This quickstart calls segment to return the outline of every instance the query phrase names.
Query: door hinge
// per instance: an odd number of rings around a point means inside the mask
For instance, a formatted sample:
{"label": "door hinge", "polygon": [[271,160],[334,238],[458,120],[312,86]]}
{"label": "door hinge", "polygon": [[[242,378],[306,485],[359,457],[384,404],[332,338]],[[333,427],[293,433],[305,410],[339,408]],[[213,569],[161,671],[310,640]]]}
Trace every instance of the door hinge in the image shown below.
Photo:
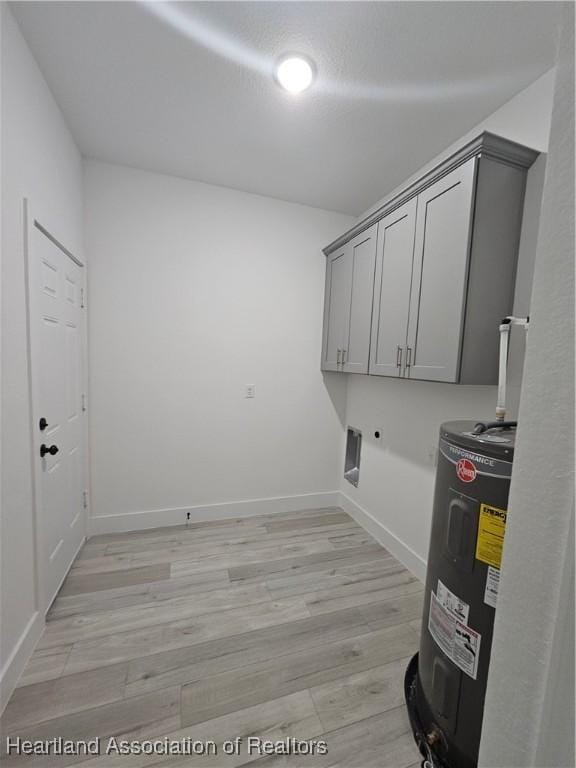
{"label": "door hinge", "polygon": [[81,396],[81,408],[82,412],[86,412],[87,408],[86,403],[86,396],[87,395],[83,394]]}
{"label": "door hinge", "polygon": [[84,288],[81,288],[80,291],[80,307],[83,308],[85,307],[84,294]]}
{"label": "door hinge", "polygon": [[88,498],[87,491],[85,490],[82,495],[83,495],[83,508],[86,509],[88,508]]}

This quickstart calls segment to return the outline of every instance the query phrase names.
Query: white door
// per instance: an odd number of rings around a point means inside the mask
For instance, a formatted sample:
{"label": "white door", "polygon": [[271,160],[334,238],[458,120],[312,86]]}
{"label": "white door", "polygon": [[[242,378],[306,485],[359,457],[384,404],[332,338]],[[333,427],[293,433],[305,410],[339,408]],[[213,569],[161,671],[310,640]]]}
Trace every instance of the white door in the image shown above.
{"label": "white door", "polygon": [[341,367],[343,350],[346,344],[346,336],[348,325],[348,317],[350,302],[351,276],[351,264],[349,248],[345,247],[340,251],[330,255],[327,260],[326,269],[325,309],[324,324],[323,356],[322,369],[330,371],[340,371]]}
{"label": "white door", "polygon": [[373,374],[399,377],[403,375],[413,261],[417,203],[417,198],[413,198],[381,220],[378,232],[378,246],[372,327],[371,359],[369,372]]}
{"label": "white door", "polygon": [[407,374],[412,378],[449,382],[457,382],[459,375],[462,329],[467,282],[477,158],[473,158],[429,187],[418,196],[418,206],[407,346]]}
{"label": "white door", "polygon": [[33,454],[36,500],[37,550],[41,606],[46,611],[56,594],[85,536],[85,397],[83,393],[84,371],[84,270],[81,264],[61,246],[34,220],[28,222],[29,321],[33,410]]}
{"label": "white door", "polygon": [[351,272],[350,301],[348,316],[348,327],[344,345],[342,371],[352,373],[368,373],[373,290],[374,286],[374,274],[376,255],[376,245],[378,224],[374,224],[351,241],[348,245]]}

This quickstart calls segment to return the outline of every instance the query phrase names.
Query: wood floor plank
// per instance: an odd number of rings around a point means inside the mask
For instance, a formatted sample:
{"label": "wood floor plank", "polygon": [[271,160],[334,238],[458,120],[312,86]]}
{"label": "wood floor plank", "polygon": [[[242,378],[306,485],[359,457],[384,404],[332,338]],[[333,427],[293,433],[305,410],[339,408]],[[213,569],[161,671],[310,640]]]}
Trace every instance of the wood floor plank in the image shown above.
{"label": "wood floor plank", "polygon": [[10,700],[0,720],[0,728],[5,732],[15,731],[34,723],[39,723],[79,711],[118,701],[124,697],[125,682],[128,666],[124,664],[49,680],[17,688]]}
{"label": "wood floor plank", "polygon": [[296,528],[301,529],[305,528],[307,529],[329,525],[335,523],[344,523],[350,521],[351,518],[344,511],[332,511],[324,514],[310,515],[290,520],[282,519],[278,518],[265,525],[269,532],[290,530]]}
{"label": "wood floor plank", "polygon": [[245,552],[257,554],[261,550],[267,550],[277,547],[287,548],[292,546],[304,548],[304,552],[325,551],[326,544],[334,538],[340,547],[346,546],[347,537],[366,538],[366,534],[349,526],[333,532],[333,537],[328,535],[324,529],[314,529],[307,535],[302,531],[291,531],[289,536],[283,533],[278,535],[249,536],[219,541],[204,541],[191,544],[178,544],[166,549],[132,553],[133,563],[142,562],[161,561],[173,562],[194,559],[198,557],[221,556]]}
{"label": "wood floor plank", "polygon": [[51,648],[35,650],[18,682],[18,687],[56,678],[62,673],[72,648],[71,643]]}
{"label": "wood floor plank", "polygon": [[114,734],[118,736],[137,737],[144,732],[149,737],[162,734],[178,728],[180,723],[180,687],[162,689],[153,693],[128,699],[31,725],[19,730],[3,731],[0,749],[3,768],[15,766],[32,766],[40,768],[50,768],[54,766],[65,766],[77,762],[76,756],[72,755],[59,756],[53,755],[20,756],[15,754],[6,754],[6,737],[36,740],[48,740],[56,736],[75,741],[82,741],[97,738],[104,738]]}
{"label": "wood floor plank", "polygon": [[[114,571],[112,568],[105,569],[106,572],[100,573],[91,572],[88,576],[83,574],[80,568],[74,568],[65,581],[60,591],[59,596],[73,595],[86,592],[94,592],[100,590],[105,590],[116,587],[147,583],[170,578],[170,568],[169,563],[142,566]],[[80,563],[89,561],[76,561]]]}
{"label": "wood floor plank", "polygon": [[175,596],[181,593],[186,593],[194,595],[215,589],[220,589],[233,587],[227,569],[206,571],[177,578],[172,575],[170,579],[152,583],[150,586],[150,593],[161,598]]}
{"label": "wood floor plank", "polygon": [[218,571],[211,571],[180,578],[172,578],[150,583],[99,591],[92,593],[88,592],[69,596],[58,596],[49,612],[49,619],[61,618],[87,612],[95,612],[157,602],[181,596],[198,594],[231,586],[227,569]]}
{"label": "wood floor plank", "polygon": [[357,546],[368,545],[375,540],[363,530],[358,531],[354,530],[346,533],[340,532],[337,534],[327,536],[334,549],[344,549]]}
{"label": "wood floor plank", "polygon": [[[207,521],[190,522],[179,525],[163,526],[141,530],[93,535],[88,540],[88,544],[107,544],[129,540],[141,540],[166,539],[186,533],[192,533],[206,531],[217,533],[223,530],[231,532],[243,530],[254,527],[259,527],[277,518],[276,514],[268,514],[266,515],[247,515],[240,517],[224,518]],[[319,515],[331,510],[305,510],[305,511],[281,514],[282,519],[302,516],[306,517]],[[332,512],[338,508],[331,508]]]}
{"label": "wood floor plank", "polygon": [[380,666],[416,650],[415,638],[410,626],[402,625],[291,654],[275,658],[215,675],[184,685],[182,689],[182,723],[186,725],[214,718],[267,700],[278,694],[285,695],[349,675],[354,672]]}
{"label": "wood floor plank", "polygon": [[[162,766],[173,768],[232,768],[252,761],[256,755],[247,753],[248,737],[255,737],[274,741],[292,737],[304,740],[318,738],[322,728],[309,693],[305,691],[279,698],[244,710],[196,725],[182,728],[166,734],[170,739],[177,740],[185,738],[200,742],[215,741],[218,755],[200,756],[189,755],[180,758],[167,756],[103,756],[77,764],[75,768],[154,768]],[[222,748],[224,741],[241,739],[242,749],[238,755],[224,755]]]}
{"label": "wood floor plank", "polygon": [[370,632],[370,628],[356,608],[332,613],[257,630],[252,632],[219,639],[205,643],[136,659],[129,663],[126,690],[127,695],[135,695],[166,686],[191,682],[223,672],[315,648]]}
{"label": "wood floor plank", "polygon": [[182,575],[209,570],[218,570],[248,563],[331,551],[334,549],[328,539],[322,538],[314,541],[305,541],[292,544],[268,544],[267,546],[250,550],[241,545],[219,553],[211,552],[209,548],[194,547],[192,552],[187,553],[184,548],[161,550],[143,553],[129,553],[114,555],[106,555],[89,560],[78,561],[71,570],[71,575],[88,575],[132,569],[138,567],[172,563],[171,574]]}
{"label": "wood floor plank", "polygon": [[409,622],[409,623],[413,630],[417,638],[418,642],[420,642],[422,631],[422,618],[417,619]]}
{"label": "wood floor plank", "polygon": [[[88,544],[106,544],[115,543],[127,540],[147,540],[162,539],[167,540],[180,534],[206,531],[216,533],[225,530],[230,533],[264,525],[272,522],[302,519],[306,521],[319,518],[330,513],[343,513],[339,507],[329,507],[325,508],[309,509],[292,512],[276,513],[261,515],[246,515],[242,517],[228,518],[210,521],[196,522],[175,526],[167,526],[135,531],[103,534],[91,536],[88,540]],[[348,520],[353,520],[348,515]]]}
{"label": "wood floor plank", "polygon": [[[237,553],[254,552],[271,549],[275,547],[302,546],[315,552],[320,542],[324,547],[330,538],[323,529],[313,529],[317,533],[298,531],[275,535],[267,534],[260,536],[244,536],[237,538],[214,541],[209,539],[199,542],[188,543],[182,541],[174,542],[169,545],[163,544],[161,548],[148,548],[141,550],[129,550],[116,554],[107,551],[91,559],[78,560],[73,567],[74,573],[98,573],[111,562],[120,562],[123,569],[129,563],[132,568],[208,557],[232,555]],[[349,525],[337,528],[333,533],[339,548],[346,545],[346,535],[366,539],[366,534]]]}
{"label": "wood floor plank", "polygon": [[130,607],[151,602],[149,583],[143,583],[130,586],[92,592],[85,592],[69,595],[57,596],[48,613],[47,617],[48,621],[70,617],[81,614],[112,610]]}
{"label": "wood floor plank", "polygon": [[219,543],[236,542],[248,539],[265,537],[267,533],[264,526],[253,526],[253,527],[210,529],[198,531],[184,530],[179,529],[177,534],[169,536],[141,539],[127,539],[107,544],[103,554],[107,555],[124,554],[132,554],[190,547],[190,548],[202,546],[202,544],[215,545]]}
{"label": "wood floor plank", "polygon": [[350,607],[385,601],[394,597],[401,597],[416,593],[421,593],[423,589],[421,582],[405,569],[403,572],[386,575],[366,583],[354,583],[343,586],[306,593],[302,596],[312,615]]}
{"label": "wood floor plank", "polygon": [[245,768],[415,768],[420,766],[421,759],[416,763],[419,753],[414,741],[405,707],[402,706],[323,734],[321,738],[325,740],[328,750],[326,755],[316,754],[309,756],[292,755],[263,758],[248,764]]}
{"label": "wood floor plank", "polygon": [[44,648],[87,639],[180,620],[211,613],[225,611],[232,608],[270,601],[269,593],[261,583],[248,585],[234,585],[194,596],[188,595],[130,607],[80,614],[69,617],[54,619],[48,622],[38,647]]}
{"label": "wood floor plank", "polygon": [[322,684],[311,688],[310,691],[320,718],[326,731],[331,731],[372,716],[403,705],[404,701],[403,683],[405,671],[410,657],[406,655],[380,667],[376,667]]}
{"label": "wood floor plank", "polygon": [[261,525],[261,523],[255,522],[257,518],[250,518],[246,517],[215,521],[211,523],[194,523],[160,527],[136,531],[102,534],[91,536],[88,540],[88,545],[103,546],[124,542],[149,541],[167,541],[175,539],[182,535],[196,531],[217,531],[226,530],[232,533],[244,530],[251,527]]}
{"label": "wood floor plank", "polygon": [[358,606],[362,614],[373,630],[402,623],[415,621],[419,622],[423,609],[424,593],[422,589],[413,593],[391,598],[381,601]]}
{"label": "wood floor plank", "polygon": [[355,522],[349,519],[345,522],[312,528],[293,528],[283,531],[269,532],[265,526],[254,527],[231,532],[225,529],[219,530],[209,530],[198,532],[183,532],[169,539],[153,540],[126,540],[106,545],[100,545],[88,556],[93,558],[105,555],[151,552],[173,548],[175,552],[179,550],[186,549],[193,551],[206,546],[251,545],[260,542],[269,542],[270,544],[295,542],[303,540],[310,541],[329,536],[338,536],[353,533],[363,533],[363,529]]}
{"label": "wood floor plank", "polygon": [[229,569],[244,565],[252,565],[265,562],[276,562],[285,559],[292,559],[296,557],[325,554],[331,555],[335,550],[327,539],[304,544],[275,546],[254,552],[244,551],[233,554],[219,555],[210,555],[205,557],[179,561],[172,563],[171,573],[173,577],[188,575],[204,571],[224,568]]}
{"label": "wood floor plank", "polygon": [[239,581],[265,577],[272,574],[289,573],[308,573],[324,569],[328,563],[345,562],[349,564],[389,557],[389,553],[375,542],[367,546],[362,546],[344,550],[331,550],[327,552],[310,555],[246,564],[242,564],[238,566],[229,566],[229,573],[231,581]]}
{"label": "wood floor plank", "polygon": [[105,554],[107,549],[108,544],[101,544],[91,543],[87,541],[82,548],[78,554],[76,560],[77,561],[85,559],[88,559]]}
{"label": "wood floor plank", "polygon": [[321,589],[330,589],[351,584],[369,583],[386,575],[405,573],[405,568],[391,557],[352,564],[341,565],[329,563],[327,568],[313,572],[303,574],[299,573],[287,575],[273,575],[265,579],[265,583],[272,597],[276,599],[317,591]]}
{"label": "wood floor plank", "polygon": [[311,617],[302,599],[292,598],[288,600],[258,603],[253,605],[201,616],[189,620],[160,624],[144,628],[81,641],[74,644],[63,673],[69,674],[188,646],[223,637],[239,635],[266,627],[283,624]]}
{"label": "wood floor plank", "polygon": [[[241,753],[227,759],[220,749],[217,761],[218,768],[241,765],[252,759],[254,752],[248,752],[250,738],[257,737],[269,741],[283,740],[291,736],[301,740],[310,740],[320,736],[322,727],[308,691],[302,691],[291,695],[270,701],[194,726],[187,732],[195,734],[206,734],[206,738],[213,738],[219,746],[227,739],[241,738]],[[203,759],[191,760],[187,758],[168,763],[173,768],[186,768],[190,765],[203,766],[214,766],[216,762]],[[168,762],[153,763],[155,768]]]}

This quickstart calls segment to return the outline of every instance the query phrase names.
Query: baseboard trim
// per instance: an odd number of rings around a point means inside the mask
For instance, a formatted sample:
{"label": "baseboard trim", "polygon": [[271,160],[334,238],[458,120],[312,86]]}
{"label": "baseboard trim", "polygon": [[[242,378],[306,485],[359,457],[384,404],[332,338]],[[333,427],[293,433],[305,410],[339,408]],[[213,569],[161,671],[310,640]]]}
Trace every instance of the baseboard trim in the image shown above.
{"label": "baseboard trim", "polygon": [[280,513],[302,511],[309,509],[336,506],[340,506],[340,491],[332,491],[271,498],[258,499],[184,507],[162,509],[103,516],[88,517],[88,535],[125,532],[168,526],[181,525],[187,522],[187,514],[190,514],[189,522],[204,522],[224,519]]}
{"label": "baseboard trim", "polygon": [[344,493],[340,491],[340,501],[339,505],[346,512],[392,554],[401,562],[419,579],[425,582],[427,562],[422,558],[378,520],[369,512],[359,505]]}
{"label": "baseboard trim", "polygon": [[40,638],[44,629],[44,621],[41,613],[37,610],[32,616],[0,673],[0,716],[4,710]]}

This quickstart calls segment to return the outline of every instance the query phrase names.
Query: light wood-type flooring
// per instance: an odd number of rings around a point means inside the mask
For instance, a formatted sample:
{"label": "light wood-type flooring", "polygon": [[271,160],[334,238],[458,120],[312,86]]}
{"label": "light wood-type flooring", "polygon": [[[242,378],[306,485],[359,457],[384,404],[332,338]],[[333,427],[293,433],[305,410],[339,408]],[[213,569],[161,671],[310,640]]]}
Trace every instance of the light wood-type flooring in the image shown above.
{"label": "light wood-type flooring", "polygon": [[[3,766],[61,766],[82,764],[83,768],[135,768],[143,766],[286,768],[336,768],[411,768],[421,762],[410,731],[403,698],[403,675],[410,657],[417,651],[423,592],[422,584],[343,511],[331,508],[92,537],[85,544],[50,611],[46,629],[1,719]],[[218,756],[130,755],[6,756],[6,736],[33,739],[99,740],[103,750],[111,736],[126,739],[188,738],[217,743]],[[248,736],[271,740],[326,740],[328,755],[298,756],[247,754]],[[221,744],[241,736],[241,754],[223,755]]]}

